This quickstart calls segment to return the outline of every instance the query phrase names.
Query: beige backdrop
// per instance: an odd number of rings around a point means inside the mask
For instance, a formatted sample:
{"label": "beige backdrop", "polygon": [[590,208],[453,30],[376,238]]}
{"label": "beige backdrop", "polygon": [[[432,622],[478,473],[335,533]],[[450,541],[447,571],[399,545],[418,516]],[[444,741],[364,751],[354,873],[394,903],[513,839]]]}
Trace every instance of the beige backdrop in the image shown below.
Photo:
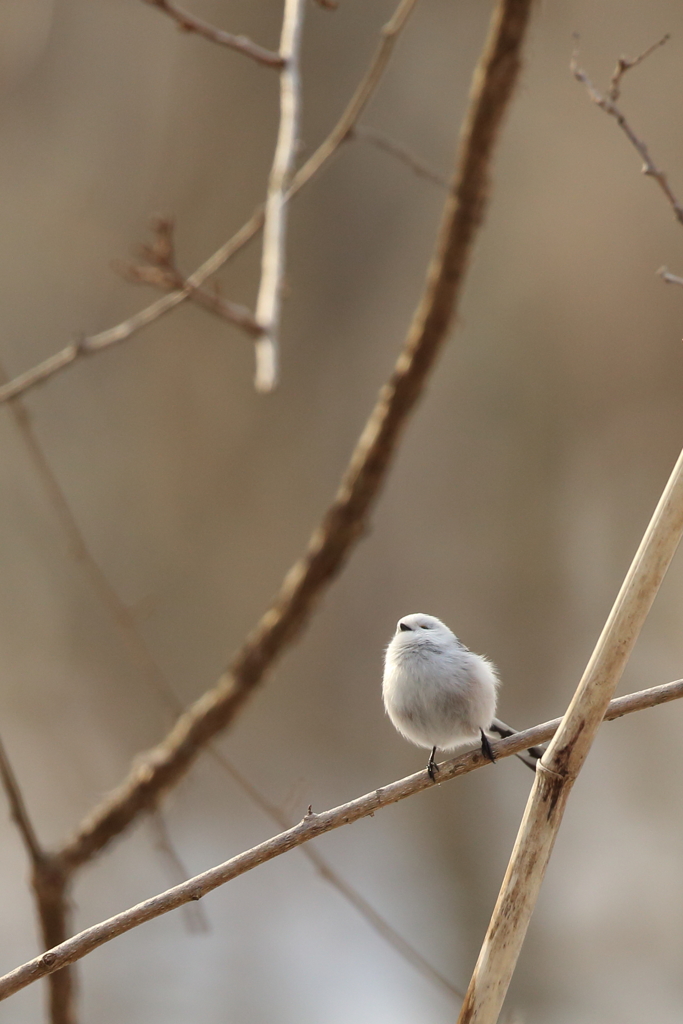
{"label": "beige backdrop", "polygon": [[[400,614],[420,610],[440,615],[468,644],[494,658],[503,676],[500,715],[520,727],[552,717],[564,709],[683,439],[683,292],[655,277],[661,263],[683,274],[683,231],[615,124],[593,106],[567,70],[576,30],[588,72],[604,85],[620,52],[637,53],[668,30],[674,39],[626,79],[622,103],[681,193],[680,99],[683,82],[683,9],[673,0],[546,0],[536,8],[525,70],[496,164],[494,201],[472,267],[460,323],[410,428],[374,519],[374,528],[300,640],[220,744],[263,790],[297,819],[309,804],[320,810],[420,768],[425,754],[401,740],[383,716],[379,695],[382,650]],[[442,198],[438,189],[366,143],[354,142],[292,208],[281,389],[270,398],[253,393],[251,343],[201,310],[183,307],[134,339],[62,374],[27,399],[36,429],[91,546],[184,703],[214,682],[228,655],[259,616],[329,500],[379,385],[389,371],[420,290]],[[263,195],[277,120],[277,75],[236,54],[178,32],[162,15],[137,0],[7,0],[0,6],[0,220],[1,358],[14,375],[66,344],[75,333],[109,327],[155,296],[117,279],[109,262],[129,255],[155,211],[176,215],[180,264],[188,272],[240,225]],[[679,1024],[683,1016],[682,707],[672,704],[604,727],[574,792],[507,1004],[528,1024]],[[458,1008],[396,955],[294,852],[232,883],[203,901],[211,931],[190,935],[179,913],[138,929],[88,957],[80,969],[83,1020],[107,1024],[447,1024]],[[168,720],[71,555],[7,411],[0,410],[2,732],[43,840],[57,842],[165,729]],[[508,760],[319,840],[319,847],[377,908],[458,985],[467,984],[532,779],[520,763]],[[446,173],[490,4],[422,0],[365,119]],[[304,38],[305,146],[310,151],[334,122],[370,58],[391,0],[342,0],[335,14],[310,4]],[[197,872],[270,835],[275,828],[213,763],[203,759],[167,802],[167,824],[189,871]],[[144,822],[83,873],[75,890],[78,926],[95,922],[172,883]],[[683,559],[678,557],[621,684],[624,692],[683,676]],[[2,802],[0,967],[5,970],[36,954],[37,945],[23,852]],[[197,0],[192,9],[224,27],[277,46],[280,0]],[[222,275],[224,294],[248,304],[255,300],[257,243]],[[42,991],[36,985],[0,1006],[1,1024],[42,1021]]]}

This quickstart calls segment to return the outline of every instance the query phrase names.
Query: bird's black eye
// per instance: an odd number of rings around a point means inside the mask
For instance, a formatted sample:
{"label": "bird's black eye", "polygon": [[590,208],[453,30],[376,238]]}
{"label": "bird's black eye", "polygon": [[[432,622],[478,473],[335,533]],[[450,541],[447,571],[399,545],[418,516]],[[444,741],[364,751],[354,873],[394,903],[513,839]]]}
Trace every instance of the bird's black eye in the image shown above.
{"label": "bird's black eye", "polygon": [[428,629],[431,627],[428,625],[422,625],[421,628],[424,629]]}
{"label": "bird's black eye", "polygon": [[399,622],[399,627],[401,631],[412,631],[412,627],[403,622]]}

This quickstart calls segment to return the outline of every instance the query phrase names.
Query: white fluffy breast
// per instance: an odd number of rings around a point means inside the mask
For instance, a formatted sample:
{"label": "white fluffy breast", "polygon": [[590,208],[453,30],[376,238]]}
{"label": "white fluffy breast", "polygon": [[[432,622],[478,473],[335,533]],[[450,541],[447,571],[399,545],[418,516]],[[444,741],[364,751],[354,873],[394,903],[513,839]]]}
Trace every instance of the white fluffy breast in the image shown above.
{"label": "white fluffy breast", "polygon": [[[400,733],[417,745],[448,750],[479,737],[480,729],[488,729],[495,714],[497,678],[493,665],[485,658],[470,651],[438,620],[433,620],[442,628],[399,627],[386,652],[383,682],[383,697],[386,710],[392,722]],[[413,620],[434,618],[414,615],[400,621],[408,625]]]}

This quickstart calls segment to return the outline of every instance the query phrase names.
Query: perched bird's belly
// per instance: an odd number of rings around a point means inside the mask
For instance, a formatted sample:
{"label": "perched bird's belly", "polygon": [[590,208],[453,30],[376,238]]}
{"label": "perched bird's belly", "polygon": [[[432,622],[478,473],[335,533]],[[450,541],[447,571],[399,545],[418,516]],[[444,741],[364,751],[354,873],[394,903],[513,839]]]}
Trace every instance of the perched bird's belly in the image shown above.
{"label": "perched bird's belly", "polygon": [[409,665],[403,672],[398,666],[384,687],[385,705],[390,718],[395,726],[404,736],[415,744],[429,748],[435,746],[441,749],[448,749],[478,738],[480,727],[491,724],[486,720],[486,710],[482,708],[474,693],[475,681],[465,672],[460,672],[456,678],[435,678],[433,673],[428,677],[419,672],[419,665]]}

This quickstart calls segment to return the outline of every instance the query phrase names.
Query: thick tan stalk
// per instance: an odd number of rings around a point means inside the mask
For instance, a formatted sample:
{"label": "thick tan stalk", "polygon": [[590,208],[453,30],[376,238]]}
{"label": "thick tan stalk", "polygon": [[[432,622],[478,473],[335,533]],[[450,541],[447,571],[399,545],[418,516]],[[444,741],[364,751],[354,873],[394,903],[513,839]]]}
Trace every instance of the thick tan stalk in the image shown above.
{"label": "thick tan stalk", "polygon": [[683,452],[675,467],[633,561],[587,667],[555,737],[542,758],[500,892],[457,1024],[496,1024],[520,952],[572,786],[584,762],[636,640],[683,533]]}
{"label": "thick tan stalk", "polygon": [[[220,865],[80,933],[0,978],[0,1001],[6,998],[42,977],[82,958],[94,949],[144,923],[198,899],[231,880],[329,831],[350,824],[417,793],[491,764],[478,749],[440,764],[437,780],[433,781],[425,770],[376,790],[340,806],[319,814],[308,813],[299,824]],[[611,719],[683,697],[683,679],[612,700],[605,718]],[[503,759],[549,739],[559,727],[562,720],[556,719],[515,734],[494,744],[496,759]]]}

